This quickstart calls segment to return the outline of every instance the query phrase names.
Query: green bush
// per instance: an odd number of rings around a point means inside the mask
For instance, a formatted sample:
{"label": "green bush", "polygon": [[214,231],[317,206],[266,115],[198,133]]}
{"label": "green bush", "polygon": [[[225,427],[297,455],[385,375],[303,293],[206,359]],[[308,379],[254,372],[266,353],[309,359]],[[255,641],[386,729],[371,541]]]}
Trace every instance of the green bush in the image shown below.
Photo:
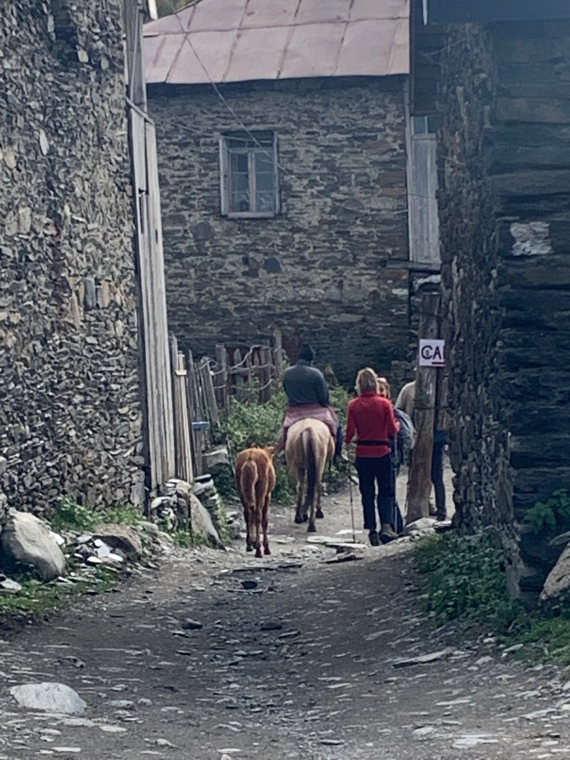
{"label": "green bush", "polygon": [[495,632],[504,634],[520,627],[526,615],[520,602],[511,598],[508,593],[502,551],[495,546],[486,531],[472,536],[460,536],[449,534],[428,537],[418,542],[416,549],[416,556],[420,571],[427,576],[427,608],[438,625],[456,619],[469,624],[481,624],[489,627]]}
{"label": "green bush", "polygon": [[567,490],[559,490],[553,493],[552,497],[543,502],[538,502],[530,509],[525,513],[525,520],[530,526],[533,532],[538,535],[538,534],[549,531],[570,523],[570,495]]}

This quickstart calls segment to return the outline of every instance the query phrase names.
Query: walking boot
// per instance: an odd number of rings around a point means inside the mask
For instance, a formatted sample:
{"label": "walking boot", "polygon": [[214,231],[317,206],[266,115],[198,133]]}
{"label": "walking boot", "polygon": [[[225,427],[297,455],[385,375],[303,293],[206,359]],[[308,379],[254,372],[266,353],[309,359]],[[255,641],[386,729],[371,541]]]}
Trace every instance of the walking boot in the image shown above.
{"label": "walking boot", "polygon": [[371,546],[376,547],[380,545],[380,540],[379,535],[377,531],[370,531],[369,534],[369,541]]}
{"label": "walking boot", "polygon": [[380,533],[379,538],[382,544],[386,544],[395,539],[398,538],[398,534],[394,531],[391,525],[387,524],[382,524]]}

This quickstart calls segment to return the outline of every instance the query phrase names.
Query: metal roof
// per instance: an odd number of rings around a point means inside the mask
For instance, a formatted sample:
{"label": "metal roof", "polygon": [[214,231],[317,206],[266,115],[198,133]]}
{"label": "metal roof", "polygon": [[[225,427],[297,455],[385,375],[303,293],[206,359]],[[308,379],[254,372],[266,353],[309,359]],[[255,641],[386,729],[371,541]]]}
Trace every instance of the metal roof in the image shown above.
{"label": "metal roof", "polygon": [[226,83],[243,81],[342,76],[388,76],[409,73],[409,0],[201,0],[169,16],[147,23],[144,27],[144,56],[146,83],[190,84]]}

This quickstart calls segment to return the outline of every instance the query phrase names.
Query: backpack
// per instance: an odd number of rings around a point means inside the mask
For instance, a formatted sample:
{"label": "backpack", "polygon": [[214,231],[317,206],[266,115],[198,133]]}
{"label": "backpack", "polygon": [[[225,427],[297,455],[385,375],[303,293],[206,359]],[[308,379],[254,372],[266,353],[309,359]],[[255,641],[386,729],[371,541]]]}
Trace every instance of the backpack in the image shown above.
{"label": "backpack", "polygon": [[398,441],[401,445],[410,449],[411,451],[413,449],[416,441],[416,430],[410,416],[402,410],[396,407],[395,410],[396,419],[400,422],[400,430],[398,433]]}

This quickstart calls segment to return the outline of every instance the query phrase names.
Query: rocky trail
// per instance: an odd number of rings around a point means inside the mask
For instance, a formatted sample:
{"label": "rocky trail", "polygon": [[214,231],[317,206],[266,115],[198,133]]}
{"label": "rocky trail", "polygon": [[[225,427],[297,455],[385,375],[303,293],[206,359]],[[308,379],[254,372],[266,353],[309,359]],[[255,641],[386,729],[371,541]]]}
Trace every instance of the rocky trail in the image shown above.
{"label": "rocky trail", "polygon": [[[491,641],[459,641],[450,630],[434,632],[420,606],[410,543],[403,542],[341,554],[321,543],[308,543],[305,528],[293,525],[291,508],[274,507],[272,514],[272,556],[257,561],[238,544],[227,552],[206,549],[174,552],[157,571],[141,570],[117,592],[88,598],[43,626],[30,628],[0,645],[2,728],[0,732],[0,760],[29,760],[46,756],[107,760],[150,757],[185,760],[412,760],[570,757],[570,678],[552,667],[527,668],[502,656]],[[75,690],[87,705],[84,713],[69,715],[31,711],[17,705],[7,689],[15,685],[44,681],[62,682]],[[350,513],[347,493],[327,498],[318,536],[345,542],[350,536]]]}

